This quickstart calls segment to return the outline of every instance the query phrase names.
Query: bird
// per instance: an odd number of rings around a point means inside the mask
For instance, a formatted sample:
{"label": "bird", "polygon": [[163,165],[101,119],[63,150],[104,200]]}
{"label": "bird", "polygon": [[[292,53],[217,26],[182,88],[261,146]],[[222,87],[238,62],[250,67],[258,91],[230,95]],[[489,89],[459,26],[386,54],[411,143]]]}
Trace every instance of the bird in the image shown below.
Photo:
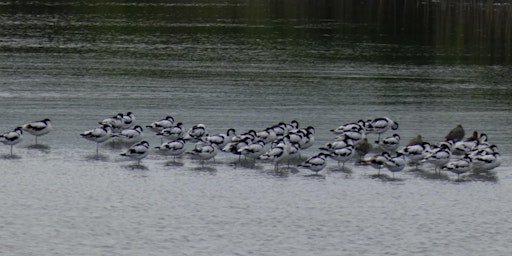
{"label": "bird", "polygon": [[426,155],[427,155],[428,151],[430,148],[430,143],[426,142],[421,143],[423,144],[415,144],[403,147],[403,148],[398,151],[398,152],[402,154],[410,160],[410,164],[415,165],[418,167],[421,162]]}
{"label": "bird", "polygon": [[386,137],[380,140],[374,142],[378,144],[378,146],[384,151],[389,152],[393,152],[397,150],[400,144],[400,136],[396,133],[391,136],[387,137]]}
{"label": "bird", "polygon": [[417,136],[410,139],[406,145],[406,146],[419,145],[423,143],[424,142],[422,137],[419,133]]}
{"label": "bird", "polygon": [[405,156],[401,153],[397,153],[395,156],[391,156],[387,151],[382,154],[385,158],[384,165],[391,173],[392,171],[393,179],[395,178],[394,173],[397,172],[401,171],[405,168],[406,164]]}
{"label": "bird", "polygon": [[265,145],[264,141],[260,140],[259,140],[252,142],[245,146],[244,146],[237,150],[239,154],[246,157],[247,158],[253,159],[255,162],[257,158],[265,153]]}
{"label": "bird", "polygon": [[364,140],[359,141],[354,144],[354,147],[356,151],[359,161],[368,153],[372,150],[373,146],[369,143],[367,138],[362,139]]}
{"label": "bird", "polygon": [[384,162],[388,159],[383,155],[384,153],[384,152],[381,154],[376,154],[369,157],[367,157],[360,162],[367,164],[368,164],[379,171],[378,172],[377,176],[381,176],[380,171],[384,166]]}
{"label": "bird", "polygon": [[334,129],[329,130],[335,134],[341,134],[348,131],[357,131],[364,130],[366,126],[366,123],[362,120],[357,121],[359,122],[352,123],[348,123],[340,126]]}
{"label": "bird", "polygon": [[328,156],[329,158],[329,154],[322,152],[319,153],[309,158],[299,165],[300,167],[304,167],[312,171],[316,174],[324,169],[326,165],[326,160]]}
{"label": "bird", "polygon": [[471,156],[471,161],[473,165],[473,171],[476,172],[488,171],[493,169],[501,165],[500,153],[498,152],[489,153],[485,152],[482,152],[482,153]]}
{"label": "bird", "polygon": [[46,118],[46,119],[25,124],[21,126],[23,131],[25,131],[34,136],[35,136],[35,142],[36,146],[38,144],[37,139],[38,137],[49,133],[52,129],[52,125],[50,119]]}
{"label": "bird", "polygon": [[256,132],[256,136],[266,144],[271,142],[277,139],[277,136],[275,132],[271,127],[268,127],[263,130]]}
{"label": "bird", "polygon": [[208,134],[206,130],[206,126],[203,124],[197,124],[190,128],[185,134],[183,138],[186,141],[196,142],[200,141],[203,136],[207,136]]}
{"label": "bird", "polygon": [[230,153],[234,154],[239,156],[239,160],[240,160],[241,154],[239,150],[242,148],[251,144],[253,140],[252,139],[248,137],[246,137],[242,138],[232,139],[232,141],[228,143],[222,148],[221,149],[223,152]]}
{"label": "bird", "polygon": [[162,129],[162,130],[155,135],[160,136],[169,140],[177,140],[177,139],[182,137],[184,133],[183,126],[182,128],[183,124],[182,122],[177,122],[176,124],[170,127]]}
{"label": "bird", "polygon": [[17,144],[22,140],[23,136],[22,137],[23,134],[22,127],[18,127],[11,131],[7,132],[0,135],[0,142],[1,142],[6,145],[10,145],[10,155],[13,156],[13,146]]}
{"label": "bird", "polygon": [[165,128],[167,128],[172,127],[175,121],[173,117],[170,115],[168,115],[164,118],[151,123],[150,125],[146,125],[146,128],[148,128],[152,131],[157,133],[161,131]]}
{"label": "bird", "polygon": [[137,165],[140,165],[141,159],[145,158],[148,155],[149,151],[149,143],[146,141],[142,141],[132,145],[127,151],[119,155],[126,157],[128,157],[132,159],[137,160]]}
{"label": "bird", "polygon": [[121,114],[122,128],[125,129],[132,127],[135,123],[136,119],[134,114],[132,112],[128,112],[125,114]]}
{"label": "bird", "polygon": [[366,134],[367,136],[365,129],[361,127],[358,127],[360,128],[348,130],[341,133],[336,134],[336,138],[339,139],[351,139],[353,142],[357,142],[366,138]]}
{"label": "bird", "polygon": [[451,147],[449,144],[443,143],[441,145],[430,150],[430,152],[424,157],[422,161],[430,163],[434,165],[435,167],[434,172],[437,173],[443,166],[449,162],[452,156]]}
{"label": "bird", "polygon": [[279,171],[279,163],[288,158],[289,153],[284,144],[278,144],[265,153],[258,157],[259,159],[266,160],[271,160],[274,164],[274,171]]}
{"label": "bird", "polygon": [[311,126],[308,126],[303,130],[304,136],[303,136],[301,141],[299,141],[299,146],[301,150],[304,150],[309,148],[314,144],[315,140],[315,128]]}
{"label": "bird", "polygon": [[233,137],[236,136],[236,132],[234,128],[230,128],[223,134],[211,135],[205,136],[201,138],[202,141],[217,144],[219,148],[223,148],[226,144],[231,142]]}
{"label": "bird", "polygon": [[337,149],[343,148],[349,145],[354,145],[353,141],[351,139],[347,138],[342,138],[338,137],[333,141],[325,144],[322,146],[318,148],[321,150],[331,152]]}
{"label": "bird", "polygon": [[451,130],[450,131],[445,137],[446,141],[452,140],[450,141],[456,142],[460,141],[464,138],[465,134],[464,128],[463,128],[461,124],[458,124],[456,127]]}
{"label": "bird", "polygon": [[113,132],[116,133],[120,132],[123,128],[125,126],[123,118],[124,114],[122,113],[118,113],[117,115],[104,119],[100,122],[98,123],[101,125],[107,125],[111,126]]}
{"label": "bird", "polygon": [[463,158],[452,160],[446,164],[443,168],[444,169],[454,173],[457,174],[457,180],[460,180],[460,175],[469,172],[472,168],[472,164],[471,159],[467,154],[462,157]]}
{"label": "bird", "polygon": [[387,117],[381,117],[371,120],[367,121],[366,124],[366,132],[369,133],[375,133],[379,135],[378,140],[380,140],[380,135],[390,129],[395,130],[399,127],[398,123],[394,121]]}
{"label": "bird", "polygon": [[[336,149],[332,151],[331,152],[330,157],[338,162],[338,167],[340,167],[342,171],[345,167],[345,163],[349,160],[352,159],[355,153],[355,146],[350,144],[345,147]],[[342,163],[341,167],[340,163]]]}
{"label": "bird", "polygon": [[97,143],[96,152],[97,156],[98,155],[99,149],[99,144],[108,140],[112,137],[112,127],[109,125],[102,125],[102,126],[80,133],[81,137],[86,139]]}
{"label": "bird", "polygon": [[160,146],[156,147],[155,148],[170,155],[174,157],[175,161],[176,157],[184,153],[186,149],[185,145],[186,143],[183,139],[179,138],[178,139],[162,143]]}
{"label": "bird", "polygon": [[[452,153],[455,155],[463,155],[469,152],[479,145],[480,143],[480,139],[477,131],[473,131],[472,136],[469,137],[463,140],[459,141],[455,143],[452,149]],[[487,140],[487,135],[483,135],[483,139]]]}
{"label": "bird", "polygon": [[213,158],[217,155],[219,150],[217,145],[215,144],[210,143],[206,143],[199,141],[201,142],[196,143],[194,147],[191,151],[185,152],[193,157],[192,158],[198,159],[200,160],[202,165],[204,166],[204,161],[209,160]]}
{"label": "bird", "polygon": [[142,140],[143,134],[143,128],[139,125],[134,126],[136,127],[130,128],[126,128],[122,130],[119,134],[115,134],[114,137],[118,137],[120,138],[122,142],[129,143],[134,143],[139,141]]}

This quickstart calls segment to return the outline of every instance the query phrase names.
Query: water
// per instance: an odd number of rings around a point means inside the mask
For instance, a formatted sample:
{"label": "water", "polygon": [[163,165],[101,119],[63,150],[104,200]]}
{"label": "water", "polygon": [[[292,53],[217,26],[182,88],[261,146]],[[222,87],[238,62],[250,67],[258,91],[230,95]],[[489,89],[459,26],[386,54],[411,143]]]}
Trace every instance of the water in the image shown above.
{"label": "water", "polygon": [[[375,27],[374,21],[347,18],[339,13],[327,18],[320,7],[309,12],[297,9],[285,1],[269,6],[256,2],[162,2],[124,3],[34,2],[23,4],[2,2],[0,38],[0,120],[0,130],[5,131],[27,122],[48,117],[54,123],[55,131],[38,139],[43,146],[33,147],[33,137],[25,135],[24,141],[14,148],[15,157],[9,157],[9,147],[0,148],[1,164],[0,253],[8,255],[300,255],[508,255],[512,249],[511,222],[506,213],[512,210],[510,163],[512,134],[509,124],[512,73],[505,53],[483,58],[479,53],[467,54],[468,45],[456,54],[436,50],[436,45],[401,34],[393,36],[393,29]],[[101,146],[99,160],[95,159],[95,144],[79,137],[80,132],[93,128],[104,118],[126,111],[134,112],[139,124],[145,125],[171,113],[188,127],[198,123],[205,123],[211,133],[220,133],[231,127],[240,132],[250,129],[261,129],[281,121],[298,120],[302,126],[313,125],[317,131],[315,147],[303,153],[311,156],[319,146],[333,139],[330,130],[344,123],[388,115],[400,124],[399,133],[406,140],[420,133],[429,141],[440,141],[449,130],[460,123],[469,131],[476,130],[488,133],[491,142],[499,145],[503,163],[490,178],[457,182],[452,174],[439,179],[408,168],[393,181],[371,178],[376,171],[368,167],[348,164],[351,171],[339,172],[332,160],[321,177],[311,177],[308,171],[292,167],[283,173],[274,173],[272,164],[258,162],[255,166],[235,164],[237,157],[220,153],[215,161],[202,164],[188,158],[173,160],[154,153],[142,161],[144,168],[134,168],[133,163],[119,156],[122,148]],[[146,139],[155,147],[159,139],[146,130]],[[310,15],[308,19],[295,18],[297,13]]]}

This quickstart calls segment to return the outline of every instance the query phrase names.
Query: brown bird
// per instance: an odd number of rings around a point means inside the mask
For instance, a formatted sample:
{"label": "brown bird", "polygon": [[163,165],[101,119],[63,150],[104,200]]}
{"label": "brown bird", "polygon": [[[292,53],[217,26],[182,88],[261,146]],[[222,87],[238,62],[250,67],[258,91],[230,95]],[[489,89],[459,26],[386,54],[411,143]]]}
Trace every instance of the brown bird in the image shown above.
{"label": "brown bird", "polygon": [[406,146],[417,145],[419,145],[423,143],[424,142],[423,139],[421,135],[417,135],[417,136],[411,139]]}
{"label": "brown bird", "polygon": [[364,140],[359,141],[354,144],[355,149],[358,154],[359,158],[360,159],[366,155],[366,154],[372,150],[372,145],[369,143],[367,138],[362,139]]}
{"label": "brown bird", "polygon": [[448,133],[445,137],[447,141],[452,140],[453,142],[457,142],[462,140],[464,138],[465,134],[464,128],[459,124]]}

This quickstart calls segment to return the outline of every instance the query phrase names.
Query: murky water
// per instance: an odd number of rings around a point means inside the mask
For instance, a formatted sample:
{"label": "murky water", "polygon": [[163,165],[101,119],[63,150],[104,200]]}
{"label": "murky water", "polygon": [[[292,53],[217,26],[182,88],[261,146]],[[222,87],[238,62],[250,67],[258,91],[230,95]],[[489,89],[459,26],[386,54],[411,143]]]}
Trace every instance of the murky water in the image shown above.
{"label": "murky water", "polygon": [[[512,70],[508,64],[481,65],[466,57],[453,64],[452,57],[433,52],[434,46],[413,41],[390,42],[388,35],[374,38],[375,32],[362,22],[347,22],[339,17],[322,18],[323,13],[312,11],[311,19],[291,19],[287,3],[280,18],[271,15],[281,6],[260,7],[249,13],[252,2],[121,3],[91,4],[68,2],[40,3],[36,1],[23,5],[3,1],[0,13],[0,130],[6,131],[24,123],[48,117],[52,120],[55,130],[38,140],[43,146],[34,147],[32,136],[25,134],[24,141],[14,147],[15,157],[9,157],[9,146],[0,147],[0,184],[1,206],[0,252],[7,255],[336,255],[508,255],[512,249],[512,222],[508,216],[512,209],[512,177],[510,171],[512,132],[510,125]],[[102,145],[99,160],[95,158],[95,144],[80,138],[79,133],[93,128],[104,118],[127,111],[135,113],[138,124],[145,125],[170,113],[187,127],[203,122],[211,133],[220,133],[231,127],[241,132],[295,119],[303,126],[313,125],[317,130],[315,146],[302,153],[308,157],[334,136],[328,131],[344,123],[387,115],[401,124],[398,133],[406,140],[420,134],[430,142],[441,141],[449,130],[460,123],[469,131],[476,130],[487,133],[491,142],[499,146],[503,163],[486,179],[465,178],[465,182],[455,182],[456,176],[448,173],[440,178],[424,174],[432,171],[429,165],[422,166],[422,172],[409,167],[394,181],[371,178],[377,170],[348,163],[349,171],[339,172],[333,160],[319,177],[293,165],[282,173],[274,173],[271,163],[257,162],[255,166],[236,163],[237,156],[222,153],[204,165],[185,156],[176,160],[151,152],[139,169],[119,155],[124,148]],[[146,130],[145,137],[153,148],[161,140]]]}

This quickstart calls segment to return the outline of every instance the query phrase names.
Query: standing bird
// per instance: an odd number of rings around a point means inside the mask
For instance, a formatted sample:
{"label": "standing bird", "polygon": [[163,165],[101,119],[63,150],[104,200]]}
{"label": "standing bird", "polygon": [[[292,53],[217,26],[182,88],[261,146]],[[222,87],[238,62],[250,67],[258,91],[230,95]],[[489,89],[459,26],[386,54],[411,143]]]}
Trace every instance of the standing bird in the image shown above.
{"label": "standing bird", "polygon": [[393,134],[393,135],[382,139],[376,142],[380,148],[384,151],[389,152],[393,152],[397,150],[400,144],[400,136],[397,134]]}
{"label": "standing bird", "polygon": [[472,167],[472,163],[471,158],[467,155],[465,155],[465,156],[459,159],[448,162],[448,163],[442,168],[447,170],[456,174],[457,174],[457,180],[460,180],[460,175],[465,173],[471,171]]}
{"label": "standing bird", "polygon": [[[355,152],[355,148],[354,146],[349,144],[346,147],[333,150],[329,156],[338,162],[338,167],[343,171],[345,167],[345,163],[351,159],[353,158]],[[342,165],[340,167],[340,163],[341,161]]]}
{"label": "standing bird", "polygon": [[133,143],[137,142],[141,140],[143,136],[143,129],[141,126],[137,125],[133,128],[127,128],[123,130],[118,134],[115,135],[115,137],[119,137],[120,138],[122,142],[129,143]]}
{"label": "standing bird", "polygon": [[448,133],[445,137],[446,141],[450,141],[456,142],[460,141],[464,138],[465,134],[464,128],[463,128],[461,124],[459,124]]}
{"label": "standing bird", "polygon": [[231,142],[233,137],[236,136],[236,132],[234,128],[229,128],[224,134],[210,135],[205,136],[201,138],[203,140],[202,141],[210,143],[217,144],[220,149],[224,147],[227,144]]}
{"label": "standing bird", "polygon": [[141,159],[145,158],[148,155],[149,151],[149,143],[146,141],[142,141],[133,145],[125,152],[119,155],[123,156],[128,157],[132,159],[137,160],[137,165],[140,165]]}
{"label": "standing bird", "polygon": [[364,156],[372,150],[373,146],[369,143],[367,138],[364,138],[364,139],[355,143],[354,146],[358,157],[358,161],[361,161]]}
{"label": "standing bird", "polygon": [[396,156],[392,157],[389,153],[385,152],[384,151],[383,156],[387,159],[384,161],[384,165],[391,173],[392,171],[393,179],[395,178],[394,173],[397,172],[401,171],[405,168],[406,164],[405,156],[401,153],[397,153]]}
{"label": "standing bird", "polygon": [[322,152],[318,153],[318,154],[311,157],[301,164],[299,166],[307,168],[312,171],[316,174],[324,169],[326,165],[326,160],[329,155],[329,154]]}
{"label": "standing bird", "polygon": [[395,130],[399,127],[398,123],[394,121],[387,117],[380,117],[372,120],[369,120],[366,124],[366,132],[369,133],[375,133],[379,135],[378,140],[380,140],[380,135],[390,129]]}
{"label": "standing bird", "polygon": [[265,153],[265,145],[264,141],[260,140],[253,142],[237,150],[240,155],[246,156],[244,157],[248,158],[253,159],[255,162],[257,158]]}
{"label": "standing bird", "polygon": [[107,118],[98,123],[101,125],[107,125],[111,126],[113,132],[117,133],[121,131],[124,127],[125,125],[123,119],[124,114],[122,113],[118,113],[118,114],[112,117]]}
{"label": "standing bird", "polygon": [[451,157],[452,157],[451,146],[450,144],[446,144],[446,142],[443,142],[440,146],[433,148],[430,153],[427,154],[422,161],[424,161],[433,164],[435,167],[434,171],[437,175],[439,169],[441,168],[450,161]]}
{"label": "standing bird", "polygon": [[206,143],[202,142],[198,142],[197,144],[196,142],[194,149],[190,150],[192,151],[186,152],[191,155],[192,155],[193,158],[198,159],[201,161],[202,166],[204,166],[204,161],[209,160],[213,158],[217,155],[219,150],[217,145],[215,144]]}
{"label": "standing bird", "polygon": [[30,134],[35,136],[35,144],[38,144],[37,139],[38,137],[49,133],[52,129],[52,127],[50,119],[46,118],[46,119],[29,123],[22,125],[22,129]]}
{"label": "standing bird", "polygon": [[160,136],[161,136],[169,140],[176,140],[182,137],[184,133],[183,126],[182,128],[183,123],[181,122],[177,122],[176,124],[170,127],[162,129],[162,130],[155,135]]}
{"label": "standing bird", "polygon": [[101,126],[84,132],[80,134],[80,136],[88,140],[96,142],[97,145],[96,150],[96,155],[98,155],[99,148],[99,144],[106,141],[112,137],[112,127],[109,125],[103,125]]}
{"label": "standing bird", "polygon": [[429,143],[428,142],[424,142],[421,144],[416,144],[407,146],[397,151],[407,157],[410,161],[411,166],[412,165],[416,165],[417,169],[420,164],[421,164],[421,159],[422,161],[427,154],[428,154],[431,147]]}
{"label": "standing bird", "polygon": [[173,117],[171,115],[167,115],[166,117],[157,121],[153,122],[149,125],[146,126],[146,128],[148,128],[152,131],[157,133],[161,131],[166,128],[172,127],[175,121]]}
{"label": "standing bird", "polygon": [[12,157],[13,155],[13,147],[14,145],[19,143],[22,139],[22,129],[21,127],[17,127],[12,131],[7,132],[1,135],[0,136],[0,142],[4,143],[2,144],[10,145],[10,153]]}
{"label": "standing bird", "polygon": [[[455,143],[452,149],[452,153],[455,155],[463,155],[470,152],[472,150],[477,147],[480,143],[480,139],[477,131],[473,131],[472,136],[469,137],[463,140],[459,141]],[[484,134],[484,138],[485,140],[488,136]]]}
{"label": "standing bird", "polygon": [[173,156],[174,160],[177,159],[175,158],[185,152],[185,142],[183,139],[179,138],[179,139],[167,142],[162,143],[159,147],[155,147],[161,151]]}
{"label": "standing bird", "polygon": [[203,124],[197,124],[190,128],[186,133],[183,138],[186,141],[196,142],[200,141],[202,137],[207,136],[208,134],[206,130],[206,126]]}
{"label": "standing bird", "polygon": [[279,144],[272,148],[268,151],[257,158],[264,160],[271,160],[274,164],[274,171],[279,171],[279,163],[283,161],[284,160],[288,159],[289,155],[289,151],[286,146],[287,145],[281,144]]}
{"label": "standing bird", "polygon": [[136,117],[135,119],[135,115],[131,112],[127,112],[126,114],[121,114],[122,126],[123,129],[131,128],[135,123]]}
{"label": "standing bird", "polygon": [[407,144],[405,145],[408,146],[416,145],[420,145],[424,142],[422,137],[419,133],[417,136],[409,140]]}

